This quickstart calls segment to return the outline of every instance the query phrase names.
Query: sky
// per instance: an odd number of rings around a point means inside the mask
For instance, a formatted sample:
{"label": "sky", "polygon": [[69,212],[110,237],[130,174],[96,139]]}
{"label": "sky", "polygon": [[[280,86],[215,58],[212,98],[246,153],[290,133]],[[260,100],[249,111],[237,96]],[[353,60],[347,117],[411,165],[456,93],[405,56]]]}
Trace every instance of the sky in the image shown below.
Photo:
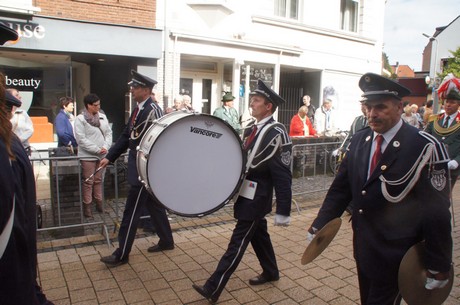
{"label": "sky", "polygon": [[416,71],[420,71],[422,63],[422,56],[424,48],[428,42],[428,38],[424,37],[422,32],[432,36],[435,32],[436,27],[445,26],[447,25],[460,15],[460,0],[386,0],[385,11],[384,40],[384,45],[383,50],[389,58],[390,64],[394,65],[397,61],[402,65],[407,65]]}

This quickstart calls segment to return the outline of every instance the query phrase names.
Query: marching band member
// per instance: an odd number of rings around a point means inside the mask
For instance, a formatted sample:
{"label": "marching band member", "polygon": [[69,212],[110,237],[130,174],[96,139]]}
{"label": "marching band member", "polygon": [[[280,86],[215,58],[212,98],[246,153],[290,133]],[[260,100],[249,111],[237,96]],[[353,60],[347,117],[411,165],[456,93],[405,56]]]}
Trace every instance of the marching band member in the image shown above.
{"label": "marching band member", "polygon": [[145,133],[151,125],[154,119],[160,118],[163,114],[161,108],[151,99],[150,95],[154,86],[158,82],[133,70],[131,72],[133,77],[129,84],[134,99],[137,103],[137,106],[131,115],[128,123],[117,141],[110,149],[105,158],[101,160],[100,167],[104,168],[111,162],[113,162],[123,153],[129,148],[128,165],[128,182],[131,186],[128,195],[118,236],[119,246],[110,256],[102,257],[101,261],[110,267],[114,267],[128,263],[130,253],[135,237],[141,214],[142,206],[146,206],[149,212],[159,238],[158,244],[148,248],[148,252],[157,252],[165,250],[172,250],[174,247],[174,243],[171,229],[166,212],[165,208],[156,202],[140,181],[136,163],[137,153],[136,149]]}
{"label": "marching band member", "polygon": [[436,116],[434,120],[427,125],[426,131],[432,135],[446,146],[449,154],[450,160],[448,164],[451,181],[451,190],[452,190],[460,173],[460,122],[459,124],[460,118],[459,108],[460,102],[460,78],[455,78],[451,73],[445,77],[438,90],[438,93],[441,100],[444,100],[444,108],[445,112]]}
{"label": "marching band member", "polygon": [[[275,219],[275,225],[283,225],[287,226],[290,222],[290,214],[292,194],[291,188],[292,178],[290,168],[292,145],[286,130],[283,125],[275,122],[272,116],[278,106],[286,102],[259,79],[257,87],[251,94],[250,106],[252,110],[252,116],[257,120],[252,129],[247,129],[244,135],[245,141],[244,150],[250,155],[254,155],[258,163],[257,167],[250,167],[238,197],[234,205],[234,216],[237,222],[228,246],[215,271],[203,286],[193,285],[194,289],[204,297],[213,303],[217,301],[230,277],[236,269],[242,258],[250,242],[262,266],[262,273],[249,281],[250,285],[258,285],[279,280],[279,272],[272,244],[267,229],[267,221],[265,217],[272,209],[273,187],[275,188],[277,205]],[[261,143],[263,152],[256,156],[252,152],[258,151],[256,143]],[[277,140],[279,146],[272,146]]]}
{"label": "marching band member", "polygon": [[355,134],[351,140],[348,151],[328,192],[317,216],[308,230],[307,239],[312,240],[315,233],[331,220],[341,216],[349,203],[353,200],[353,213],[352,219],[354,256],[356,261],[361,301],[362,305],[391,305],[400,304],[401,298],[398,287],[398,271],[402,258],[412,246],[424,240],[426,251],[424,259],[427,275],[426,289],[442,288],[447,284],[452,262],[452,244],[447,171],[448,156],[444,146],[430,135],[404,123],[401,118],[402,105],[401,98],[410,94],[408,89],[393,81],[372,73],[366,73],[360,78],[359,85],[363,92],[364,103],[367,107],[369,128],[365,128]]}
{"label": "marching band member", "polygon": [[[6,305],[26,304],[53,305],[47,299],[37,282],[36,216],[36,194],[33,170],[28,156],[20,140],[12,131],[11,119],[13,107],[20,107],[22,103],[8,91],[5,92],[5,78],[0,72],[0,167],[2,168],[0,176],[0,192],[2,196],[0,204],[0,303]],[[0,23],[0,45],[3,45],[6,41],[19,39],[17,32]]]}

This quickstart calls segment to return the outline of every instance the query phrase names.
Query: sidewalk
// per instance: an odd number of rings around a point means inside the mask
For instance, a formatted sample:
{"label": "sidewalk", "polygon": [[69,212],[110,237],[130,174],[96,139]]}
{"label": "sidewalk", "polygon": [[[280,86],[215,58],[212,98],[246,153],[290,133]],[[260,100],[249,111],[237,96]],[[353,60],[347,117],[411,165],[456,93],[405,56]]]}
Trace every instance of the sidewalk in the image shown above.
{"label": "sidewalk", "polygon": [[[161,253],[148,253],[147,248],[158,241],[158,237],[141,234],[135,241],[128,264],[115,268],[108,268],[99,261],[101,257],[112,253],[114,247],[108,247],[100,237],[86,237],[86,243],[81,243],[77,240],[58,240],[39,245],[39,279],[47,297],[57,305],[66,304],[169,304],[209,304],[192,287],[193,283],[202,284],[214,270],[226,248],[234,226],[234,222],[230,208],[226,207],[220,211],[202,218],[192,218],[185,222],[171,222],[176,246],[174,250]],[[299,215],[293,205],[291,226],[287,227],[273,227],[273,216],[269,216],[269,229],[281,274],[280,281],[259,286],[249,286],[248,280],[261,272],[258,261],[251,247],[247,251],[236,271],[231,278],[219,300],[219,304],[303,304],[318,305],[329,304],[338,305],[359,304],[359,295],[355,264],[352,254],[352,234],[349,217],[344,215],[341,229],[329,247],[313,262],[305,266],[300,264],[300,258],[306,247],[306,230],[316,215],[324,193],[296,198],[301,210]],[[455,276],[454,286],[450,295],[444,304],[449,305],[460,304],[460,205],[460,187],[454,191],[455,213],[457,226],[453,228]]]}

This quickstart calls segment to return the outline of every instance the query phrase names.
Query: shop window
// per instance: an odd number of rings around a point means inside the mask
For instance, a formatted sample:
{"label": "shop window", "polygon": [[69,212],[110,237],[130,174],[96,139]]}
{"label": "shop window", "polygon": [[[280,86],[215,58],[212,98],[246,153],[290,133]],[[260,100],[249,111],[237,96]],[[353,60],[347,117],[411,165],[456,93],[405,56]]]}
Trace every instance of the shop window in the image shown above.
{"label": "shop window", "polygon": [[275,4],[274,11],[275,16],[281,17],[298,20],[299,16],[298,12],[299,10],[299,0],[275,0],[274,3]]}
{"label": "shop window", "polygon": [[357,32],[358,24],[358,16],[359,4],[359,0],[341,0],[341,8],[340,6],[341,14],[341,29],[347,31],[353,32]]}

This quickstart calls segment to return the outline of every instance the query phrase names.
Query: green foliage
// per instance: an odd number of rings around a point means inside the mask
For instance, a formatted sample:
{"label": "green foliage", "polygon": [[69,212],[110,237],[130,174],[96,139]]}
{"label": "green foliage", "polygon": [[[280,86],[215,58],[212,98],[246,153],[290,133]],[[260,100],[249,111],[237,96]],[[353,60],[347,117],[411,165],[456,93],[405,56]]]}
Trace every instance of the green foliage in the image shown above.
{"label": "green foliage", "polygon": [[453,76],[460,77],[460,47],[456,49],[458,50],[452,51],[448,51],[453,55],[447,59],[447,65],[444,67],[443,72],[438,74],[438,76],[442,79],[449,73],[451,73],[455,75]]}
{"label": "green foliage", "polygon": [[[392,79],[396,79],[397,77],[397,75],[393,73],[392,68],[389,62],[389,59],[386,53],[384,52],[382,52],[382,58],[383,68],[390,72],[391,74],[390,78]],[[387,76],[386,74],[385,76]]]}

